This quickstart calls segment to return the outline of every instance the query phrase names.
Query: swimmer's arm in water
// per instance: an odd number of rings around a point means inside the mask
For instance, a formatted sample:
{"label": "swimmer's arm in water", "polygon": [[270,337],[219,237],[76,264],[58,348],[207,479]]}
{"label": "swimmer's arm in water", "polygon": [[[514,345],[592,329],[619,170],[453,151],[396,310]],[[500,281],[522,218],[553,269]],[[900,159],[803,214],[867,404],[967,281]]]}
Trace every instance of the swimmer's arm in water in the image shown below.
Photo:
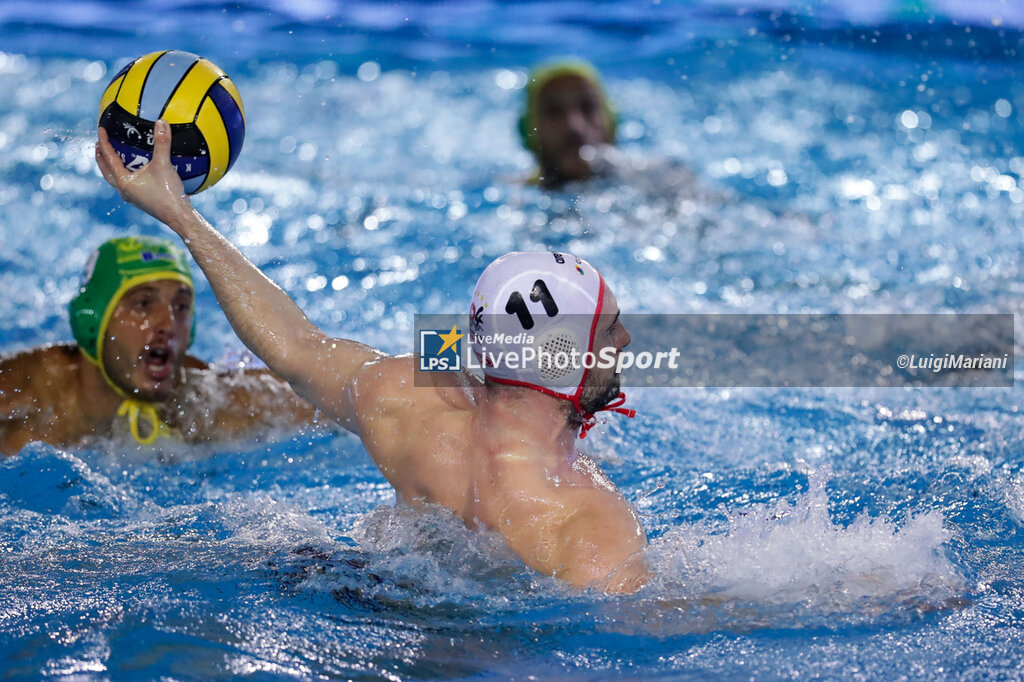
{"label": "swimmer's arm in water", "polygon": [[165,224],[181,237],[205,275],[236,334],[273,372],[291,384],[296,392],[322,409],[348,428],[354,428],[351,401],[347,396],[357,374],[367,365],[385,356],[380,351],[355,341],[331,338],[310,322],[297,305],[195,210],[184,192],[182,183],[170,161],[171,132],[169,124],[161,120],[156,124],[153,160],[139,171],[129,171],[109,142],[105,130],[100,127],[96,158],[104,178],[119,191],[122,198]]}

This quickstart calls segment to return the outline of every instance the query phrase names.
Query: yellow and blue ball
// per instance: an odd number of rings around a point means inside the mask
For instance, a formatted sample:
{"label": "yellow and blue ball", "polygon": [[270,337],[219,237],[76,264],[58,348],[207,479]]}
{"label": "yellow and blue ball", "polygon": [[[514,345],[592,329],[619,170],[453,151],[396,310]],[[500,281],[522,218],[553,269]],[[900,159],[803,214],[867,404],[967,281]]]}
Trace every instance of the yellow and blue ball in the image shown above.
{"label": "yellow and blue ball", "polygon": [[152,158],[154,124],[161,117],[171,125],[172,137],[171,160],[183,182],[187,194],[194,194],[209,188],[221,179],[236,161],[243,143],[245,131],[244,110],[239,92],[225,72],[208,60],[184,51],[171,50],[151,53],[138,58],[120,70],[107,87],[101,99],[99,123],[106,131],[112,145],[130,170],[141,168]]}

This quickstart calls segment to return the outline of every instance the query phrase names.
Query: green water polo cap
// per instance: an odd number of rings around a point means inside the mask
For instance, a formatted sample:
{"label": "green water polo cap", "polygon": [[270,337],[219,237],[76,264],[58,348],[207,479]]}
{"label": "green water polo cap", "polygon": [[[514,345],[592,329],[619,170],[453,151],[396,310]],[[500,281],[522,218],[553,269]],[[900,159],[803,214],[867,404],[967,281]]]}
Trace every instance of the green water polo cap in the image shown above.
{"label": "green water polo cap", "polygon": [[[102,244],[90,257],[87,263],[79,292],[69,303],[70,322],[74,338],[88,357],[96,362],[100,362],[99,355],[102,351],[102,343],[110,319],[118,303],[128,290],[143,283],[167,279],[182,282],[194,291],[193,276],[184,252],[171,242],[158,238],[138,236],[114,238]],[[190,344],[195,331],[194,318]]]}

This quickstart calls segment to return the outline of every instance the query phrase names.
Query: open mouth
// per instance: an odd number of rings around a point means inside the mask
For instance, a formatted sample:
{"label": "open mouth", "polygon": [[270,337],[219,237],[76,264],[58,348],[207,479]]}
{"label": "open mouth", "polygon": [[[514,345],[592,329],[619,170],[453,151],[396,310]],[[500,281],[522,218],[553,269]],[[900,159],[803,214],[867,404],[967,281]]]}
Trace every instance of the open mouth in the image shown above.
{"label": "open mouth", "polygon": [[167,379],[171,376],[172,370],[172,353],[171,349],[165,346],[148,346],[144,352],[142,359],[146,372],[150,379],[157,381],[162,381]]}

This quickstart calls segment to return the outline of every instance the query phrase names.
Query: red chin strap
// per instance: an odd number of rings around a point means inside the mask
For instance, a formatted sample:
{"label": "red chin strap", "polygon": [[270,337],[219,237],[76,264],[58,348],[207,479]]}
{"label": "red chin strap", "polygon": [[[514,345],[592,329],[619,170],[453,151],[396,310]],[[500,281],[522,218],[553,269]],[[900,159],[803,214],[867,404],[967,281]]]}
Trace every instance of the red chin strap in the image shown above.
{"label": "red chin strap", "polygon": [[[622,414],[629,418],[634,418],[636,415],[636,410],[620,407],[625,403],[626,397],[624,392],[620,392],[617,398],[604,407],[600,408],[595,412],[610,411]],[[585,438],[588,431],[598,423],[595,413],[582,414],[583,420],[580,433],[580,439]]]}

